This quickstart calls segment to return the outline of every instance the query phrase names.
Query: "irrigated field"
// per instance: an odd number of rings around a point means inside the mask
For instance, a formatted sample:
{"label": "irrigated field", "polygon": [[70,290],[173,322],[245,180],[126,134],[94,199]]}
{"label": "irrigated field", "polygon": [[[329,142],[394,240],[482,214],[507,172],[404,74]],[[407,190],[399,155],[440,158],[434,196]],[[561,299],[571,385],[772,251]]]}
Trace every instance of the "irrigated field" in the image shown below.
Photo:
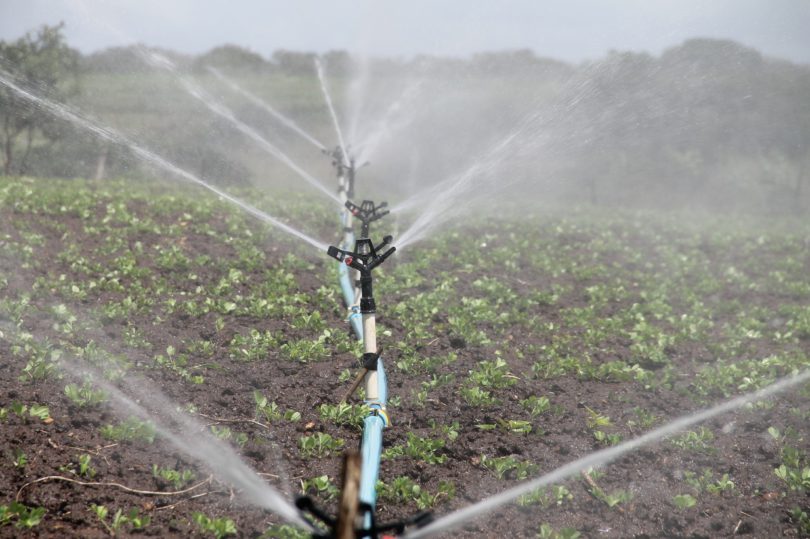
{"label": "irrigated field", "polygon": [[[334,261],[305,244],[288,239],[200,191],[113,182],[57,181],[3,178],[0,188],[0,536],[99,537],[108,535],[298,537],[272,513],[250,506],[251,498],[218,479],[225,464],[195,462],[170,442],[159,423],[192,443],[208,434],[233,447],[250,467],[290,498],[305,492],[334,512],[340,454],[359,443],[362,407],[338,405],[355,372],[360,349],[345,322]],[[379,340],[388,373],[392,427],[386,431],[377,517],[385,522],[426,510],[441,515],[735,394],[751,391],[810,366],[810,229],[806,223],[759,223],[716,218],[700,224],[691,216],[619,213],[591,216],[538,211],[519,220],[481,219],[399,252],[375,273]],[[724,416],[633,453],[608,466],[541,491],[453,533],[453,537],[697,537],[810,535],[810,387],[805,387]],[[294,196],[242,192],[243,196],[324,241],[338,240],[337,213]],[[114,386],[150,412],[156,424],[132,413]],[[200,429],[184,431],[170,415],[175,409],[199,422]],[[371,229],[375,240],[396,229],[392,218]]]}

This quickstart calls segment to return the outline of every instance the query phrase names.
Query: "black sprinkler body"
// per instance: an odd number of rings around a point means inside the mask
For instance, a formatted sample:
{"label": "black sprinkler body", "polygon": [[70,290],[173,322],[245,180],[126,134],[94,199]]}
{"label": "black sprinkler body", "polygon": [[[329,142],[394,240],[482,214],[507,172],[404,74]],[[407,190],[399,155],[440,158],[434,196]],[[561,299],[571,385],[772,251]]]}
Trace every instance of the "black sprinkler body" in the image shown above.
{"label": "black sprinkler body", "polygon": [[373,201],[367,200],[363,200],[360,206],[355,205],[351,200],[347,200],[345,204],[346,208],[351,212],[353,216],[362,222],[360,238],[369,238],[369,224],[389,214],[389,210],[382,210],[387,207],[387,202],[382,202],[376,206]]}
{"label": "black sprinkler body", "polygon": [[361,238],[356,241],[353,253],[330,245],[327,251],[328,255],[356,270],[360,273],[361,298],[360,303],[361,313],[368,314],[376,312],[376,307],[373,296],[372,279],[371,271],[381,264],[392,254],[396,251],[396,247],[392,247],[381,254],[377,254],[394,240],[390,235],[384,237],[382,243],[375,247],[369,238]]}

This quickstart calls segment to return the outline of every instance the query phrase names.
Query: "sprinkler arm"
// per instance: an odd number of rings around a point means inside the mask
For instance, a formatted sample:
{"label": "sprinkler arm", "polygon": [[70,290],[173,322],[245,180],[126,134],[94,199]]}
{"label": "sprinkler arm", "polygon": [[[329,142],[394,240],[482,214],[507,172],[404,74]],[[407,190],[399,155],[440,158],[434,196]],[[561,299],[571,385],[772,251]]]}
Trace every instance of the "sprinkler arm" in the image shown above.
{"label": "sprinkler arm", "polygon": [[355,251],[351,251],[343,250],[333,246],[329,246],[327,254],[350,267],[359,271],[362,277],[371,276],[371,271],[382,263],[392,254],[396,251],[396,247],[392,247],[382,254],[376,254],[381,250],[387,246],[393,241],[393,237],[389,235],[384,238],[382,243],[375,247],[370,239],[366,238],[358,239],[355,245]]}

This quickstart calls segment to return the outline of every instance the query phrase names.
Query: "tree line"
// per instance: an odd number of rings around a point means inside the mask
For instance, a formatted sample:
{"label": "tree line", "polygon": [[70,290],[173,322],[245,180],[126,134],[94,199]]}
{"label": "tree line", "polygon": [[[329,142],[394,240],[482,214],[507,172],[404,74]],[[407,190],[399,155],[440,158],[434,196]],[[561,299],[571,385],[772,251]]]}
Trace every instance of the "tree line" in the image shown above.
{"label": "tree line", "polygon": [[[735,200],[757,200],[756,209],[803,212],[810,210],[810,106],[810,67],[764,56],[755,50],[727,40],[694,39],[655,55],[614,51],[597,60],[576,65],[538,56],[528,50],[490,52],[459,58],[421,56],[410,58],[371,58],[374,77],[394,79],[417,69],[435,84],[481,94],[480,102],[489,101],[492,122],[511,120],[530,107],[546,107],[547,131],[559,145],[552,154],[559,162],[553,173],[565,179],[557,197],[599,204],[641,204],[648,201],[689,204],[699,199],[720,207],[753,206]],[[157,77],[136,46],[111,48],[83,56],[65,42],[63,25],[44,26],[12,42],[0,41],[0,66],[24,86],[61,103],[104,94],[119,76]],[[0,135],[4,175],[95,176],[136,173],[124,149],[106,147],[41,111],[0,84]],[[258,173],[240,160],[240,151],[229,147],[223,125],[213,120],[187,122],[166,112],[160,137],[168,156],[190,163],[198,173],[230,182]],[[249,77],[314,85],[313,53],[279,50],[267,58],[236,45],[223,45],[197,57],[160,51],[193,76],[204,77],[208,66],[218,67],[236,79]],[[320,55],[338,92],[346,92],[362,61],[342,50]],[[289,104],[315,130],[329,128],[317,91],[295,92],[296,102]],[[102,112],[118,118],[138,113],[139,99],[123,86]],[[515,173],[530,176],[537,173],[529,166]],[[539,105],[530,98],[541,94],[545,97]]]}

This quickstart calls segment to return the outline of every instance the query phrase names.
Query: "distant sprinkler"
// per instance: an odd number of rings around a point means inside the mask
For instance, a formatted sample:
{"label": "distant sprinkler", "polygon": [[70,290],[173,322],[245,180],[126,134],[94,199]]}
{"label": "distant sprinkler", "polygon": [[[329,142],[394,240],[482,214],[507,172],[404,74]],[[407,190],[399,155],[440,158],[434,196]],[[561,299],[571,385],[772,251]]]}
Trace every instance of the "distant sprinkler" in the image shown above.
{"label": "distant sprinkler", "polygon": [[332,161],[331,165],[335,168],[338,180],[338,196],[344,201],[354,197],[354,190],[356,170],[369,164],[369,162],[365,162],[361,165],[357,165],[354,157],[347,149],[344,153],[344,149],[339,145],[333,150],[322,150],[324,154],[329,156]]}

